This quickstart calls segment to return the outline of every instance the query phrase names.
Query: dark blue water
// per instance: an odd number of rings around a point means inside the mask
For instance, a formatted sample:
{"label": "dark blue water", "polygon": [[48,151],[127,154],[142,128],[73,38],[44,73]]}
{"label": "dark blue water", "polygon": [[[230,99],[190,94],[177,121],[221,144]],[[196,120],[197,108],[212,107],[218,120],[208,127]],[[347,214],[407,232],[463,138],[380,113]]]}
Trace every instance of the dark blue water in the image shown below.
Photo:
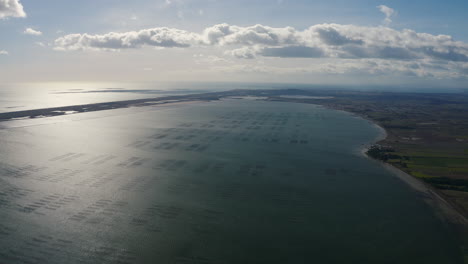
{"label": "dark blue water", "polygon": [[8,128],[0,131],[0,263],[412,263],[461,263],[461,256],[455,240],[445,225],[435,217],[432,210],[407,186],[377,164],[359,155],[357,150],[374,139],[380,131],[366,121],[342,112],[324,109],[313,105],[236,100],[161,108],[125,109],[75,115],[74,121],[65,122],[61,119],[44,119],[44,123],[10,123]]}

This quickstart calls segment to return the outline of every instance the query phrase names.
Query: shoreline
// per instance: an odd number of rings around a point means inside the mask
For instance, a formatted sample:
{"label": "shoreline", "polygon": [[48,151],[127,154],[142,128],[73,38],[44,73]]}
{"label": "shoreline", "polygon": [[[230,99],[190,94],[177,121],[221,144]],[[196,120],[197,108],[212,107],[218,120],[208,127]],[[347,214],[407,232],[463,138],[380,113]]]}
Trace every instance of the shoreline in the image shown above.
{"label": "shoreline", "polygon": [[454,236],[458,241],[460,251],[464,260],[463,263],[468,263],[468,257],[466,253],[466,248],[468,245],[467,235],[468,237],[468,220],[462,210],[460,209],[435,188],[419,179],[394,166],[381,160],[376,159],[368,155],[367,152],[371,146],[380,142],[386,139],[388,135],[386,129],[376,122],[358,114],[342,110],[338,110],[351,114],[356,117],[364,119],[379,130],[379,134],[371,142],[361,146],[358,154],[372,162],[375,162],[400,180],[410,188],[416,192],[418,198],[428,205],[435,215],[441,222]]}
{"label": "shoreline", "polygon": [[379,130],[378,135],[368,143],[362,145],[356,150],[356,154],[368,159],[373,162],[377,163],[415,191],[417,192],[421,199],[433,209],[436,216],[445,223],[449,223],[466,233],[468,233],[468,219],[461,210],[460,210],[452,203],[443,196],[438,190],[419,179],[392,165],[383,161],[375,159],[366,154],[370,147],[384,140],[388,137],[388,133],[384,127],[383,127],[375,121],[366,117],[353,112],[335,108],[319,104],[316,105],[326,108],[345,113],[364,120]]}
{"label": "shoreline", "polygon": [[362,146],[359,152],[364,157],[372,161],[377,163],[406,184],[415,191],[416,191],[423,201],[434,209],[436,216],[443,221],[448,222],[464,230],[468,230],[468,220],[463,213],[459,210],[434,188],[421,180],[390,164],[380,160],[375,159],[366,154],[371,146],[387,138],[388,134],[384,128],[374,121],[351,112],[347,112],[371,122],[369,123],[378,128],[380,132],[372,142]]}

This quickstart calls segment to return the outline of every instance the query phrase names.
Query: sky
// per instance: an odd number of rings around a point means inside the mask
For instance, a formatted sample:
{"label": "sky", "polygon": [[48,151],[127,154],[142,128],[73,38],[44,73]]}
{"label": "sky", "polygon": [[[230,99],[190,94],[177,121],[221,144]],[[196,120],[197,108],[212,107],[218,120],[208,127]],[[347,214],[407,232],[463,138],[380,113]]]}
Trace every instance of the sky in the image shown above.
{"label": "sky", "polygon": [[252,0],[223,1],[219,0],[84,0],[0,0],[0,79],[2,83],[45,82],[140,82],[173,81],[274,82],[351,85],[392,85],[468,87],[468,1],[464,0],[386,0],[329,0],[325,1],[303,0],[274,0],[270,1]]}

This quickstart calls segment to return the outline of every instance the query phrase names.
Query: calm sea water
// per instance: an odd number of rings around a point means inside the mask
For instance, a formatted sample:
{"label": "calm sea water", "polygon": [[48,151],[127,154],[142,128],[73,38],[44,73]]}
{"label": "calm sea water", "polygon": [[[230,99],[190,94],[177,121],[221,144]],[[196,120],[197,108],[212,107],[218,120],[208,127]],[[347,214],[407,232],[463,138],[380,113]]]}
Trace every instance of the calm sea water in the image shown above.
{"label": "calm sea water", "polygon": [[462,263],[456,242],[447,229],[413,191],[377,164],[357,154],[356,150],[376,137],[380,132],[366,121],[347,114],[311,105],[240,100],[228,100],[219,102],[134,110],[124,109],[75,115],[73,121],[51,118],[41,124],[18,121],[10,123],[0,133],[0,263],[278,263]]}

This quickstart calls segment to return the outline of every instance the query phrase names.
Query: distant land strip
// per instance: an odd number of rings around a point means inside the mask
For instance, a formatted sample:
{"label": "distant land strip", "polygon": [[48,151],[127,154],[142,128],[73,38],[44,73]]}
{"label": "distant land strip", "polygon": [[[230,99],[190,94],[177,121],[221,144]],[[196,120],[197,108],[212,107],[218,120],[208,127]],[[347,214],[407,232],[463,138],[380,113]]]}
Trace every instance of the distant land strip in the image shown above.
{"label": "distant land strip", "polygon": [[196,100],[216,100],[220,98],[215,95],[205,94],[201,95],[172,96],[153,98],[138,99],[121,101],[108,102],[88,104],[56,107],[39,109],[26,110],[10,112],[0,113],[0,122],[18,119],[35,118],[39,118],[56,116],[79,113],[90,112],[123,108],[155,105],[168,103],[181,102]]}
{"label": "distant land strip", "polygon": [[203,93],[197,94],[170,96],[151,98],[137,99],[87,104],[36,109],[17,111],[0,113],[0,122],[18,119],[36,118],[40,118],[56,116],[79,113],[107,110],[122,108],[158,105],[169,103],[184,102],[198,100],[205,101],[218,100],[222,98],[233,96],[248,96],[252,95],[259,96],[278,96],[282,94],[287,94],[300,95],[307,94],[307,91],[296,89],[283,89],[279,90],[234,90],[219,92]]}

